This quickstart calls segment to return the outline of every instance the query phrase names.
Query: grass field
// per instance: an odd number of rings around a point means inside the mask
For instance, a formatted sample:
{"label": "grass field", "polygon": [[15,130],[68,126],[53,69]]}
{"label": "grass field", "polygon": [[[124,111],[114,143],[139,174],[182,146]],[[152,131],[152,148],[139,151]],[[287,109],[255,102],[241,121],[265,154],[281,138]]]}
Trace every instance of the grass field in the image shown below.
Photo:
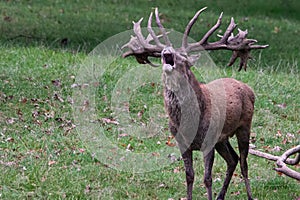
{"label": "grass field", "polygon": [[[165,146],[169,133],[166,128],[167,119],[161,115],[160,126],[152,130],[161,134],[148,138],[136,136],[123,130],[113,107],[116,96],[124,80],[132,83],[136,88],[132,90],[125,106],[130,112],[131,124],[137,127],[133,132],[138,133],[157,113],[163,115],[162,108],[163,103],[160,80],[160,70],[138,65],[134,59],[122,59],[118,53],[110,58],[105,57],[102,62],[106,65],[96,65],[97,76],[93,76],[94,71],[81,71],[94,55],[88,53],[106,39],[116,34],[132,28],[132,20],[136,21],[141,17],[146,18],[153,7],[159,6],[166,27],[182,32],[187,22],[199,8],[209,6],[193,30],[191,36],[197,39],[215,22],[220,12],[224,11],[224,24],[221,28],[223,32],[232,15],[240,28],[249,30],[249,37],[257,39],[260,44],[270,44],[267,50],[252,52],[254,60],[250,61],[247,72],[237,72],[237,64],[232,67],[225,67],[230,57],[230,52],[215,52],[209,53],[217,66],[210,70],[204,67],[195,69],[198,79],[204,81],[220,77],[233,77],[248,84],[254,89],[257,98],[253,122],[251,143],[258,149],[278,155],[300,143],[300,84],[299,79],[300,45],[300,4],[297,0],[291,1],[224,1],[192,2],[183,4],[177,0],[160,2],[156,1],[62,1],[0,1],[0,156],[0,199],[178,199],[185,196],[185,175],[182,161],[175,161],[162,167],[154,167],[155,171],[145,168],[146,173],[135,173],[130,170],[120,171],[118,167],[112,167],[113,154],[97,155],[92,147],[97,138],[89,138],[92,129],[85,130],[78,121],[88,119],[91,128],[98,127],[106,138],[123,152],[149,153],[158,159],[170,159],[157,153],[162,149],[177,153],[176,147]],[[273,169],[275,163],[249,155],[249,171],[253,196],[258,199],[276,200],[295,199],[300,197],[299,182],[276,173]],[[203,159],[196,151],[194,164],[196,175],[194,190],[194,199],[206,199],[205,188],[202,182],[203,172]],[[229,187],[226,199],[246,199],[246,192],[238,168]],[[225,162],[217,155],[214,166],[213,179],[213,191],[216,195],[220,191],[226,168]],[[86,88],[92,88],[92,98],[85,101],[78,110],[75,105],[85,87],[84,82],[90,81]],[[125,75],[135,74],[137,70],[150,72],[145,79],[138,80],[134,76],[124,79]],[[238,147],[233,137],[233,147]],[[141,162],[132,165],[142,166]],[[91,116],[86,110],[93,111]],[[135,81],[142,85],[134,85]],[[294,168],[299,171],[299,165]]]}

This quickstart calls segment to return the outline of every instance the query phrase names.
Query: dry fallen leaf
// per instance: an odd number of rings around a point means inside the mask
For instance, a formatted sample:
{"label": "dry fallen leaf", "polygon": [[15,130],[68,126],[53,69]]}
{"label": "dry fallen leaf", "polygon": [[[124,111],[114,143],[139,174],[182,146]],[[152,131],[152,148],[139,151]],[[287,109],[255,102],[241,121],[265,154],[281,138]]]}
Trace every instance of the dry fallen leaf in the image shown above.
{"label": "dry fallen leaf", "polygon": [[94,82],[93,85],[95,87],[99,87],[100,86],[100,82]]}
{"label": "dry fallen leaf", "polygon": [[161,155],[157,152],[152,152],[152,156],[159,157]]}
{"label": "dry fallen leaf", "polygon": [[41,182],[45,182],[47,179],[44,175],[41,179]]}
{"label": "dry fallen leaf", "polygon": [[165,188],[166,187],[165,183],[160,183],[162,184],[159,184],[158,188]]}
{"label": "dry fallen leaf", "polygon": [[18,108],[17,113],[18,117],[20,121],[24,121],[23,114],[21,110],[19,109]]}
{"label": "dry fallen leaf", "polygon": [[63,103],[64,101],[64,100],[59,94],[55,93],[54,93],[53,97],[54,99],[59,101]]}
{"label": "dry fallen leaf", "polygon": [[257,139],[256,136],[257,138],[257,134],[253,132],[251,132],[250,135],[250,143],[255,143]]}
{"label": "dry fallen leaf", "polygon": [[6,121],[7,124],[12,124],[16,122],[16,118],[8,118]]}
{"label": "dry fallen leaf", "polygon": [[90,185],[86,185],[84,192],[85,194],[91,192],[91,188]]}
{"label": "dry fallen leaf", "polygon": [[86,111],[89,106],[90,102],[89,104],[89,100],[84,100],[83,103],[83,105],[81,109],[80,108],[81,112],[82,112]]}
{"label": "dry fallen leaf", "polygon": [[267,146],[262,146],[262,147],[266,152],[270,152],[271,148],[268,144]]}
{"label": "dry fallen leaf", "polygon": [[46,122],[48,119],[53,119],[55,115],[55,112],[51,110],[50,112],[50,110],[46,110],[44,113],[44,118]]}
{"label": "dry fallen leaf", "polygon": [[80,153],[84,153],[85,151],[85,149],[81,148],[78,149]]}
{"label": "dry fallen leaf", "polygon": [[174,168],[173,173],[179,173],[180,172],[180,168],[179,167],[175,167],[177,168]]}
{"label": "dry fallen leaf", "polygon": [[53,80],[51,81],[53,85],[57,87],[61,87],[61,85],[62,85],[60,80],[56,79],[57,80]]}
{"label": "dry fallen leaf", "polygon": [[218,177],[214,179],[213,182],[221,182],[222,181],[221,178]]}
{"label": "dry fallen leaf", "polygon": [[277,146],[275,146],[272,150],[272,151],[277,152],[281,151],[281,147]]}
{"label": "dry fallen leaf", "polygon": [[253,132],[251,132],[250,135],[251,138],[256,138],[257,134]]}
{"label": "dry fallen leaf", "polygon": [[104,123],[109,124],[113,124],[117,125],[120,123],[116,121],[117,120],[107,118],[103,118],[101,119]]}
{"label": "dry fallen leaf", "polygon": [[277,130],[276,136],[278,137],[282,137],[282,133],[281,130]]}
{"label": "dry fallen leaf", "polygon": [[277,104],[277,108],[278,107],[282,109],[284,109],[288,106],[287,105],[286,103],[281,103],[283,104]]}
{"label": "dry fallen leaf", "polygon": [[287,139],[289,143],[292,143],[294,139],[296,139],[295,135],[291,133],[287,133],[286,136]]}
{"label": "dry fallen leaf", "polygon": [[76,83],[74,83],[69,87],[73,88],[80,87],[80,85]]}
{"label": "dry fallen leaf", "polygon": [[140,110],[142,111],[139,111],[137,115],[139,119],[141,119],[143,115],[144,111],[145,110]]}
{"label": "dry fallen leaf", "polygon": [[27,98],[24,97],[20,99],[20,102],[24,104],[27,103],[28,99],[27,101]]}
{"label": "dry fallen leaf", "polygon": [[3,165],[9,167],[16,165],[18,164],[14,162],[4,162],[0,160],[0,165]]}
{"label": "dry fallen leaf", "polygon": [[130,136],[126,133],[121,133],[123,134],[119,134],[118,137],[119,138]]}
{"label": "dry fallen leaf", "polygon": [[48,164],[48,166],[52,166],[52,165],[56,164],[56,161],[49,161]]}
{"label": "dry fallen leaf", "polygon": [[37,120],[33,120],[33,123],[41,126],[43,123],[39,120],[35,119]]}
{"label": "dry fallen leaf", "polygon": [[67,102],[71,104],[74,104],[74,99],[72,97],[68,96],[67,98]]}
{"label": "dry fallen leaf", "polygon": [[278,172],[277,170],[277,174],[280,176],[284,175],[283,174],[282,172]]}
{"label": "dry fallen leaf", "polygon": [[281,143],[284,144],[288,143],[287,142],[287,140],[288,139],[284,138]]}
{"label": "dry fallen leaf", "polygon": [[171,140],[175,137],[173,136],[168,136],[168,138],[166,144],[167,145],[171,147],[177,146],[176,145],[176,143],[172,143]]}
{"label": "dry fallen leaf", "polygon": [[172,153],[173,154],[170,154],[168,155],[168,159],[170,159],[172,163],[173,163],[179,160],[176,156],[176,155]]}
{"label": "dry fallen leaf", "polygon": [[128,144],[126,147],[126,151],[133,151],[134,148],[130,145],[132,144]]}
{"label": "dry fallen leaf", "polygon": [[3,20],[7,22],[11,22],[12,20],[13,19],[9,16],[5,16],[4,15]]}
{"label": "dry fallen leaf", "polygon": [[240,191],[237,191],[235,192],[230,193],[235,196],[240,195]]}
{"label": "dry fallen leaf", "polygon": [[166,144],[167,145],[171,147],[173,147],[177,145],[174,143],[169,142],[171,141],[167,141]]}
{"label": "dry fallen leaf", "polygon": [[274,33],[276,34],[280,32],[280,28],[276,26],[275,25],[273,32]]}
{"label": "dry fallen leaf", "polygon": [[10,142],[14,142],[14,138],[10,137],[9,137],[4,141]]}
{"label": "dry fallen leaf", "polygon": [[33,110],[32,113],[32,117],[35,118],[39,116],[40,114],[41,113],[37,110]]}

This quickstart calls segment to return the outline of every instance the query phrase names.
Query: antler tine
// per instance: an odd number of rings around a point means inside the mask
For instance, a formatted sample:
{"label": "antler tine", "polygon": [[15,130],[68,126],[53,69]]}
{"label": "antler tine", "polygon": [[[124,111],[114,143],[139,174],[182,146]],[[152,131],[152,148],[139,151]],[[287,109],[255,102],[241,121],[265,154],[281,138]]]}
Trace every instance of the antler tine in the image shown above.
{"label": "antler tine", "polygon": [[[144,64],[148,64],[154,67],[155,67],[159,66],[154,64],[149,60],[149,57],[159,57],[161,56],[161,52],[164,47],[161,43],[157,42],[159,37],[155,35],[154,31],[153,31],[151,27],[150,27],[153,33],[149,34],[152,38],[150,40],[148,35],[147,39],[146,40],[143,34],[142,35],[141,24],[143,18],[142,18],[137,22],[133,22],[133,30],[135,35],[131,37],[130,41],[124,45],[123,44],[122,49],[126,48],[130,49],[127,52],[123,53],[122,57],[134,56],[138,62],[139,63]],[[157,43],[156,45],[150,44],[150,41],[153,39]],[[150,21],[150,26],[151,26],[151,22]],[[150,15],[150,19],[152,18]],[[149,20],[148,23],[149,25]]]}
{"label": "antler tine", "polygon": [[133,30],[136,36],[141,44],[144,48],[154,48],[155,46],[148,43],[146,41],[141,31],[141,27],[140,25],[143,19],[142,17],[138,22],[134,23],[136,22],[133,22],[134,26]]}
{"label": "antler tine", "polygon": [[232,33],[235,28],[236,28],[237,24],[235,24],[234,19],[232,16],[230,23],[227,28],[225,32],[220,41],[222,42],[220,43],[225,43],[228,39]]}
{"label": "antler tine", "polygon": [[223,14],[223,12],[222,12],[219,17],[216,23],[204,36],[200,41],[199,44],[206,44],[208,40],[209,37],[220,27]]}
{"label": "antler tine", "polygon": [[167,46],[171,46],[171,43],[166,33],[165,29],[162,24],[159,17],[158,8],[155,8],[155,10],[156,22],[159,28],[162,33],[162,34]]}
{"label": "antler tine", "polygon": [[186,49],[188,46],[188,42],[187,40],[191,29],[194,24],[198,18],[201,13],[205,10],[207,9],[207,7],[203,7],[205,8],[200,9],[194,16],[190,21],[186,27],[183,37],[182,42],[182,48]]}
{"label": "antler tine", "polygon": [[251,45],[251,49],[263,49],[269,47],[269,45]]}
{"label": "antler tine", "polygon": [[159,40],[159,38],[155,33],[152,28],[152,20],[153,12],[151,12],[150,16],[149,16],[147,29],[149,33],[153,39],[157,46],[162,47],[160,48],[164,48],[165,44],[164,46]]}
{"label": "antler tine", "polygon": [[208,40],[211,35],[220,27],[222,19],[223,13],[224,12],[222,12],[219,17],[216,23],[203,37],[199,42],[193,43],[189,45],[188,44],[187,51],[187,52],[192,51],[198,51],[202,49],[205,49],[204,45],[208,44]]}

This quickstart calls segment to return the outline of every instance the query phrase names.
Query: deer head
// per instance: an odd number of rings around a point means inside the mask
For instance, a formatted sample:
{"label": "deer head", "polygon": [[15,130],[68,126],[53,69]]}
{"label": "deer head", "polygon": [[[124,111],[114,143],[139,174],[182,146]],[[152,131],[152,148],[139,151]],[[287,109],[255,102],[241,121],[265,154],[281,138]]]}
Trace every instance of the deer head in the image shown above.
{"label": "deer head", "polygon": [[[149,33],[146,39],[141,32],[141,26],[142,18],[137,22],[133,22],[133,29],[135,36],[132,36],[130,41],[121,48],[128,48],[129,50],[123,54],[123,57],[134,56],[140,64],[148,64],[154,67],[159,66],[150,62],[149,57],[162,57],[163,65],[164,69],[168,70],[172,70],[173,66],[183,62],[188,67],[193,66],[199,57],[195,52],[199,52],[205,50],[217,50],[221,49],[230,50],[233,52],[232,56],[228,65],[230,66],[235,62],[237,58],[240,58],[240,65],[239,72],[243,66],[246,71],[247,66],[247,62],[251,57],[249,52],[253,49],[263,49],[268,47],[268,45],[255,45],[257,40],[247,38],[248,30],[243,31],[238,28],[238,32],[235,36],[233,32],[237,26],[232,18],[223,36],[219,36],[220,40],[213,42],[208,42],[209,37],[220,27],[223,13],[222,12],[216,23],[199,41],[192,43],[188,43],[188,38],[192,27],[200,15],[206,8],[206,7],[198,11],[186,26],[182,40],[182,44],[180,48],[173,48],[166,31],[161,22],[159,17],[158,8],[155,9],[155,13],[156,23],[162,35],[156,35],[152,27],[152,23],[153,13],[150,14],[147,29]],[[164,43],[159,40],[163,37]]]}

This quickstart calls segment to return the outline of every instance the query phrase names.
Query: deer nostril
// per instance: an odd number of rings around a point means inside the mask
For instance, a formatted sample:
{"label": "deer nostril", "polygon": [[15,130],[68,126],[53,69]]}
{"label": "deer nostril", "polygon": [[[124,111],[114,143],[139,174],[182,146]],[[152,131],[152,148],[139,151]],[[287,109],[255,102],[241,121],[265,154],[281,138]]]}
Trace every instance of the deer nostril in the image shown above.
{"label": "deer nostril", "polygon": [[168,64],[172,66],[174,65],[174,62],[173,55],[168,53],[167,54],[163,54],[163,57],[165,64]]}

